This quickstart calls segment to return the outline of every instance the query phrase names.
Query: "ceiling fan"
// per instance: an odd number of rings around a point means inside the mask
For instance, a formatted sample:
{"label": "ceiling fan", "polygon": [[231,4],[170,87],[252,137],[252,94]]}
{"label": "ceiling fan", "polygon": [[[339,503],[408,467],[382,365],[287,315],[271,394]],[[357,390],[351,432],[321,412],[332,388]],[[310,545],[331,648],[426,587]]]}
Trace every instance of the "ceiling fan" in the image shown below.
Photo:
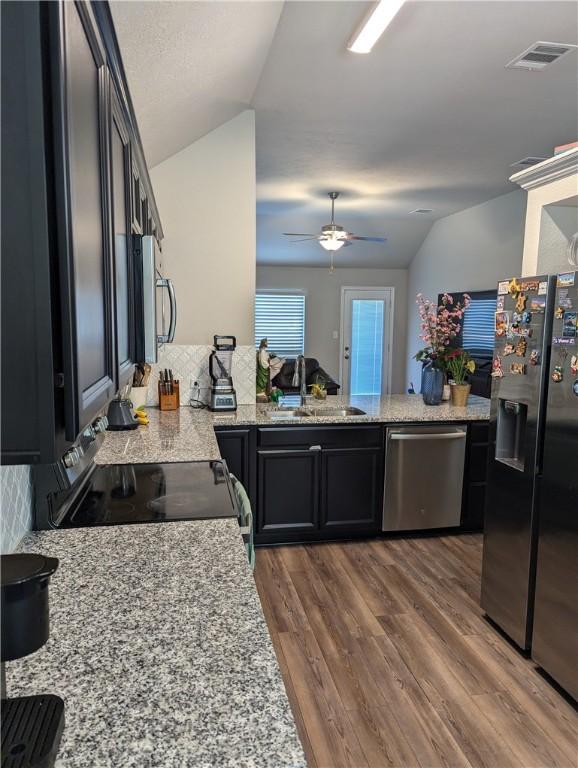
{"label": "ceiling fan", "polygon": [[353,241],[361,241],[381,243],[386,242],[388,238],[380,237],[371,237],[357,236],[352,233],[347,232],[344,227],[335,224],[334,217],[335,200],[339,197],[340,192],[331,192],[327,194],[331,200],[331,223],[323,226],[319,235],[300,233],[282,233],[286,236],[302,238],[291,242],[302,242],[312,240],[317,240],[324,249],[328,251],[338,251],[342,246],[351,246]]}

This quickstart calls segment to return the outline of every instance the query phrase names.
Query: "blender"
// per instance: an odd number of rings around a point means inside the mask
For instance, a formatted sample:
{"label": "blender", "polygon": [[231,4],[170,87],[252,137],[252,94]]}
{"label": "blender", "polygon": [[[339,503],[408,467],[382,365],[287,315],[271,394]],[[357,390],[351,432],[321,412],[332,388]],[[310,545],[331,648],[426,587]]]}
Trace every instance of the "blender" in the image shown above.
{"label": "blender", "polygon": [[209,407],[210,411],[235,411],[237,407],[237,400],[231,374],[232,368],[232,356],[236,346],[236,338],[232,336],[216,336],[214,338],[214,349],[209,357],[209,371],[212,382],[210,396]]}

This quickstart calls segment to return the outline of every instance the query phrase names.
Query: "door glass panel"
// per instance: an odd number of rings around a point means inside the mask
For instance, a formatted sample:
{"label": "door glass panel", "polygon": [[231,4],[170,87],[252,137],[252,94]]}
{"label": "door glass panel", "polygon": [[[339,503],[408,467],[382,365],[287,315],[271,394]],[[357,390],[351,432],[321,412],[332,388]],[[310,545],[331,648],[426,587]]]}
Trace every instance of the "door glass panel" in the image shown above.
{"label": "door glass panel", "polygon": [[352,319],[350,373],[350,395],[382,394],[382,386],[383,354],[384,330],[384,301],[371,299],[352,299]]}

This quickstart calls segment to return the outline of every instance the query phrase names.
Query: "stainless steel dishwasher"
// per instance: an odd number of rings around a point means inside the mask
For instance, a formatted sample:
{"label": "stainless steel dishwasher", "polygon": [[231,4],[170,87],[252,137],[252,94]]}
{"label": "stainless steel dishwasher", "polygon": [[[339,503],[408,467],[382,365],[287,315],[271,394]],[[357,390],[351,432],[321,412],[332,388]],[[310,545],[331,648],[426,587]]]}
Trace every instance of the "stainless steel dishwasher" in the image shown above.
{"label": "stainless steel dishwasher", "polygon": [[467,427],[463,426],[427,426],[388,428],[386,438],[386,459],[384,505],[382,530],[387,531],[403,531],[460,526]]}

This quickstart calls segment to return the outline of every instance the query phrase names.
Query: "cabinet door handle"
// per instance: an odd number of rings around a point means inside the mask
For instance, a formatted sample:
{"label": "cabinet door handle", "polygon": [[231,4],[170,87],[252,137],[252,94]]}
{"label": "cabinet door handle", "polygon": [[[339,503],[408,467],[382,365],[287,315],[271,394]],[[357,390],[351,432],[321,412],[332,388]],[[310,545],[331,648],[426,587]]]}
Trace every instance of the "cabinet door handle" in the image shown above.
{"label": "cabinet door handle", "polygon": [[320,451],[322,450],[322,446],[320,445],[313,445],[309,447],[310,452],[311,451]]}

